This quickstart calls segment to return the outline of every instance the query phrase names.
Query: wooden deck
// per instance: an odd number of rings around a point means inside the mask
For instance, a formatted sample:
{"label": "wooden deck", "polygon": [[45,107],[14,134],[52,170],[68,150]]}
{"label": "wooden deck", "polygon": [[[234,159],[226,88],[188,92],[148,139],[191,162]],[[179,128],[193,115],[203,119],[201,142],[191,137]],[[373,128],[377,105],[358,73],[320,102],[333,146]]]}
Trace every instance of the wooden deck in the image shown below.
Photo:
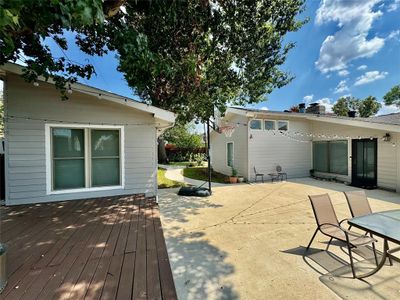
{"label": "wooden deck", "polygon": [[154,200],[137,195],[32,205],[9,207],[1,207],[1,235],[0,240],[8,245],[8,284],[0,297],[2,299],[118,299],[177,299],[157,205]]}

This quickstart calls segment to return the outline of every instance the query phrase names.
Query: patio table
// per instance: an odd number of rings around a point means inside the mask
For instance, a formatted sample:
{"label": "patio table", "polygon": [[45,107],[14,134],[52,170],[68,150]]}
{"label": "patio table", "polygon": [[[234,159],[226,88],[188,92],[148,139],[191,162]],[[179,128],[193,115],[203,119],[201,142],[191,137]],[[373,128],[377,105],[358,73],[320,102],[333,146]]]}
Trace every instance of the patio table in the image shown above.
{"label": "patio table", "polygon": [[360,279],[371,276],[379,271],[384,265],[387,257],[395,258],[392,254],[396,252],[400,251],[400,247],[393,248],[389,250],[388,243],[389,241],[396,244],[400,245],[400,209],[398,210],[393,210],[374,213],[367,215],[353,218],[348,220],[349,224],[355,227],[370,233],[383,239],[384,241],[384,247],[381,261],[378,264],[375,269],[367,273],[360,276],[355,276]]}

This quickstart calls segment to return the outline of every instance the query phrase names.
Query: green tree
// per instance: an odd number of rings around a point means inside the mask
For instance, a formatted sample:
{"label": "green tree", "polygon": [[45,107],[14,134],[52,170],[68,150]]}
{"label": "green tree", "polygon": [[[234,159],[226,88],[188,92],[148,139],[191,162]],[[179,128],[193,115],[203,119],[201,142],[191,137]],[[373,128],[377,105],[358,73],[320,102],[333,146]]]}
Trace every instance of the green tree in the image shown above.
{"label": "green tree", "polygon": [[386,105],[395,105],[400,108],[400,84],[390,88],[392,89],[388,92],[387,92],[383,98]]}
{"label": "green tree", "polygon": [[180,125],[178,124],[164,132],[163,137],[168,143],[173,144],[177,147],[181,148],[185,148],[192,149],[199,148],[204,146],[202,136],[195,132],[194,133],[195,126],[191,123],[184,125]]}
{"label": "green tree", "polygon": [[[67,98],[66,89],[67,83],[76,81],[78,77],[90,77],[95,70],[91,64],[80,65],[71,61],[67,57],[56,58],[44,41],[52,38],[64,52],[69,48],[63,34],[66,29],[76,34],[75,42],[82,51],[90,55],[104,55],[108,50],[116,51],[119,59],[119,70],[124,73],[127,82],[145,102],[171,110],[179,115],[180,121],[185,122],[197,117],[205,121],[213,112],[215,107],[224,112],[227,103],[239,104],[254,103],[264,100],[266,95],[290,82],[291,76],[278,68],[285,62],[288,52],[295,44],[291,43],[284,44],[283,39],[286,33],[298,30],[305,23],[296,19],[297,15],[304,10],[304,0],[273,1],[269,0],[245,1],[225,0],[151,1],[123,0],[73,0],[69,1],[53,0],[22,1],[18,0],[0,1],[0,64],[20,58],[26,61],[24,76],[29,82],[41,75],[47,79],[53,76],[63,98]],[[123,4],[125,9],[118,9]]]}
{"label": "green tree", "polygon": [[366,118],[374,115],[378,112],[382,105],[378,102],[376,98],[372,96],[368,96],[368,97],[361,101],[358,110],[360,118],[361,117]]}
{"label": "green tree", "polygon": [[343,97],[339,98],[333,106],[332,109],[335,114],[339,116],[348,116],[348,112],[351,111],[358,111],[360,104],[360,100],[353,97],[347,96],[348,97]]}

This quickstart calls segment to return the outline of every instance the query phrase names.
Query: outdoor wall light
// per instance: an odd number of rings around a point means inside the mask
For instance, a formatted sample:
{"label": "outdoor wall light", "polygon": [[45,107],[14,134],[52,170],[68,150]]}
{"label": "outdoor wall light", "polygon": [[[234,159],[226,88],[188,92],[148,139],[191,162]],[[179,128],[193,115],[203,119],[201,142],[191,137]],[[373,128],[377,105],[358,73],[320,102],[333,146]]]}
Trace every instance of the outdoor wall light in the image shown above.
{"label": "outdoor wall light", "polygon": [[388,133],[387,133],[383,136],[382,140],[385,142],[390,142],[391,138],[391,135]]}

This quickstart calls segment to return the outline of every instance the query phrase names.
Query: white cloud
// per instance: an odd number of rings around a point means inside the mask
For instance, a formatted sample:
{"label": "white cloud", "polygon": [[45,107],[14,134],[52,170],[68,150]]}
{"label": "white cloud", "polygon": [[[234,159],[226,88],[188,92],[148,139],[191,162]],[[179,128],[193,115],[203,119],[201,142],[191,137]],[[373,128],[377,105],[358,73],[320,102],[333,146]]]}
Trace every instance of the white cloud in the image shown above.
{"label": "white cloud", "polygon": [[320,53],[319,58],[315,64],[318,69],[323,73],[334,71],[339,71],[347,68],[348,62],[361,57],[371,57],[381,49],[384,45],[385,39],[379,37],[367,38],[372,25],[373,21],[382,15],[381,11],[373,11],[374,6],[382,0],[347,1],[349,0],[323,0],[316,14],[316,21],[317,25],[329,22],[337,22],[340,28],[334,35],[327,36],[320,49]]}
{"label": "white cloud", "polygon": [[326,98],[322,98],[316,101],[315,102],[325,106],[327,114],[328,113],[332,113],[333,111],[332,109],[333,105],[330,98],[324,97]]}
{"label": "white cloud", "polygon": [[314,96],[312,93],[311,95],[307,95],[303,97],[303,99],[306,104],[311,103],[314,97]]}
{"label": "white cloud", "polygon": [[391,31],[389,35],[387,37],[388,40],[393,39],[397,39],[397,36],[398,38],[400,34],[400,30],[394,30],[392,31]]}
{"label": "white cloud", "polygon": [[357,86],[367,84],[373,82],[377,80],[384,79],[388,74],[388,72],[370,71],[358,77],[354,85]]}
{"label": "white cloud", "polygon": [[264,106],[259,109],[261,110],[268,110],[270,109],[266,106]]}
{"label": "white cloud", "polygon": [[359,70],[363,70],[367,69],[367,65],[361,65],[356,69]]}
{"label": "white cloud", "polygon": [[395,105],[385,105],[382,101],[381,103],[381,108],[378,112],[377,115],[384,115],[392,113],[396,113],[400,112],[400,108]]}
{"label": "white cloud", "polygon": [[349,91],[349,89],[347,85],[347,80],[341,80],[337,86],[336,87],[334,91],[334,93],[341,93]]}
{"label": "white cloud", "polygon": [[389,5],[387,10],[389,11],[387,12],[392,12],[398,10],[396,9],[400,8],[400,0],[394,0],[392,1],[394,2]]}
{"label": "white cloud", "polygon": [[351,73],[347,70],[346,69],[338,71],[338,75],[342,77],[344,77],[350,74]]}

